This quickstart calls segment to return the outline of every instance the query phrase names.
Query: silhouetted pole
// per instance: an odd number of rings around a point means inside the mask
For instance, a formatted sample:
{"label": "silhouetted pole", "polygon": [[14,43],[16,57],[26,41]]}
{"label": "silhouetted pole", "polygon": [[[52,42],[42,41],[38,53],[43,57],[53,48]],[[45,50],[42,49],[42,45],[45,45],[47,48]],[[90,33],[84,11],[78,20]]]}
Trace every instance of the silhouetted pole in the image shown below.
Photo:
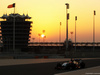
{"label": "silhouetted pole", "polygon": [[45,43],[46,36],[44,36],[44,41]]}
{"label": "silhouetted pole", "polygon": [[94,53],[95,45],[95,19],[96,11],[94,9],[93,20],[93,51]]}
{"label": "silhouetted pole", "polygon": [[71,39],[73,42],[73,32],[69,32],[71,33]]}
{"label": "silhouetted pole", "polygon": [[[35,38],[32,38],[33,42],[34,43]],[[32,45],[34,46],[34,44]]]}
{"label": "silhouetted pole", "polygon": [[38,34],[39,38],[39,44],[40,42],[40,38],[41,34]]}
{"label": "silhouetted pole", "polygon": [[77,16],[75,16],[75,53],[76,51],[76,26]]}
{"label": "silhouetted pole", "polygon": [[15,54],[15,16],[16,18],[15,13],[15,5],[14,7],[14,14],[13,19],[14,17],[13,26],[13,50]]}
{"label": "silhouetted pole", "polygon": [[67,14],[67,9],[69,9],[69,4],[68,3],[64,4],[66,5],[66,51],[67,53],[68,45],[68,24],[69,14]]}
{"label": "silhouetted pole", "polygon": [[[46,36],[43,36],[43,44],[44,42],[45,37],[44,39],[44,37]],[[43,30],[43,35],[45,32],[45,30]]]}
{"label": "silhouetted pole", "polygon": [[[59,44],[61,41],[61,23],[60,21],[59,32]],[[61,50],[60,43],[59,45],[59,50]]]}
{"label": "silhouetted pole", "polygon": [[61,42],[61,21],[60,23],[59,34],[59,42]]}
{"label": "silhouetted pole", "polygon": [[[14,21],[13,21],[13,50],[15,52],[15,15],[14,15],[13,19],[14,18]],[[14,13],[15,14],[15,13]]]}

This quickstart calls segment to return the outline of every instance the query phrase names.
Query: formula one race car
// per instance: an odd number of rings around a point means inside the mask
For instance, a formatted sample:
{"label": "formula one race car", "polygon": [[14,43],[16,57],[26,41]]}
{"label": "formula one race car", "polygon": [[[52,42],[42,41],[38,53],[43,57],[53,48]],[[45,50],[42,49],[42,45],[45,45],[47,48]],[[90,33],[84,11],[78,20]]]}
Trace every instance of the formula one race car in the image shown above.
{"label": "formula one race car", "polygon": [[66,62],[60,63],[57,64],[55,68],[56,69],[65,69],[70,70],[80,68],[85,68],[85,63],[80,59],[76,59],[72,60],[71,58],[71,60]]}

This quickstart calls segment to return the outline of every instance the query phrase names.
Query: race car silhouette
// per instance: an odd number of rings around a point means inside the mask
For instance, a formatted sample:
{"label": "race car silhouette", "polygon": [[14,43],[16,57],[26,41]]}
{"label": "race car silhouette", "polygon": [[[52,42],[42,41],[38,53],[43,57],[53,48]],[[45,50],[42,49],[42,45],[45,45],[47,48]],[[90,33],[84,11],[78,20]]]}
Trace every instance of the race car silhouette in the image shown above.
{"label": "race car silhouette", "polygon": [[60,63],[57,64],[55,68],[56,69],[65,69],[70,70],[74,69],[85,68],[85,63],[80,59],[76,59],[72,60],[71,58],[71,60],[66,62]]}

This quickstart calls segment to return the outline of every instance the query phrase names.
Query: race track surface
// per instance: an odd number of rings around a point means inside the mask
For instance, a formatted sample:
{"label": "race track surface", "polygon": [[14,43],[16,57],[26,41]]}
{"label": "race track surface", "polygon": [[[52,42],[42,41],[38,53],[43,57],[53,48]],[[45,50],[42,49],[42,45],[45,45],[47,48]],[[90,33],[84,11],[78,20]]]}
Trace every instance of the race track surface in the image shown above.
{"label": "race track surface", "polygon": [[[18,65],[10,66],[0,66],[0,75],[53,75],[59,73],[68,72],[68,70],[56,70],[54,69],[56,65],[58,62],[51,62],[49,63],[45,63],[31,64]],[[95,67],[96,66],[100,66],[100,59],[92,59],[90,60],[84,60],[84,61],[86,64],[86,68]]]}

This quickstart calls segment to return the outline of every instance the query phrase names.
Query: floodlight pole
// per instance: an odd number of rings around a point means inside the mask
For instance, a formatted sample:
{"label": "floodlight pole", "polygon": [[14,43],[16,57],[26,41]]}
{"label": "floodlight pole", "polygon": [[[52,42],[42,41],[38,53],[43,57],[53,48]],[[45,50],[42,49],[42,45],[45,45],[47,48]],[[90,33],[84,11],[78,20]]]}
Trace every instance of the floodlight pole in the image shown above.
{"label": "floodlight pole", "polygon": [[15,16],[16,18],[15,13],[15,6],[14,8],[14,14],[13,19],[14,17],[13,26],[13,50],[15,54]]}
{"label": "floodlight pole", "polygon": [[95,19],[96,11],[94,9],[93,20],[93,52],[94,54],[95,46]]}
{"label": "floodlight pole", "polygon": [[41,34],[40,33],[38,34],[39,38],[39,44],[40,42],[40,38]]}
{"label": "floodlight pole", "polygon": [[69,14],[67,14],[67,9],[69,9],[69,4],[68,3],[64,4],[66,5],[66,51],[65,51],[67,54],[68,44],[68,24]]}
{"label": "floodlight pole", "polygon": [[13,19],[14,17],[13,28],[13,50],[15,53],[15,14],[14,16]]}
{"label": "floodlight pole", "polygon": [[76,26],[77,16],[75,16],[75,53],[76,51]]}
{"label": "floodlight pole", "polygon": [[60,21],[59,33],[59,44],[61,41],[61,23]]}

